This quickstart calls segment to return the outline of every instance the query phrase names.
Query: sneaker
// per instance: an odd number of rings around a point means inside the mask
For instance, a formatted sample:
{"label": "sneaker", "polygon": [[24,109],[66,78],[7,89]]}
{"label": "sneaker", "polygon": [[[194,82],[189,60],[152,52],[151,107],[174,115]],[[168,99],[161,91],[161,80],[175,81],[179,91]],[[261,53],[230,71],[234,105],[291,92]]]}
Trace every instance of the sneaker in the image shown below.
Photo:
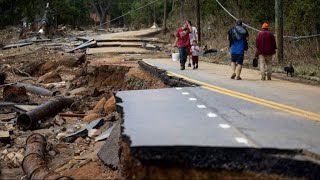
{"label": "sneaker", "polygon": [[195,68],[198,69],[198,64],[196,64]]}
{"label": "sneaker", "polygon": [[180,70],[184,70],[184,66],[181,64],[180,66]]}
{"label": "sneaker", "polygon": [[237,79],[235,80],[241,80],[243,79],[239,76],[235,78]]}
{"label": "sneaker", "polygon": [[231,77],[231,79],[235,79],[236,75],[236,73],[233,73]]}

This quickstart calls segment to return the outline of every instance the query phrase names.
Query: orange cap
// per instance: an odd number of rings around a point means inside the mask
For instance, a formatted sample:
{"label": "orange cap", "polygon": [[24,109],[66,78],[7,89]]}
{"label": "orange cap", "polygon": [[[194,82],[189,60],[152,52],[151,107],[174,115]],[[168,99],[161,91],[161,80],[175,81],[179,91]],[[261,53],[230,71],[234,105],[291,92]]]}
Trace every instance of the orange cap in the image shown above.
{"label": "orange cap", "polygon": [[269,27],[270,26],[266,23],[263,23],[262,28],[263,29],[268,29]]}

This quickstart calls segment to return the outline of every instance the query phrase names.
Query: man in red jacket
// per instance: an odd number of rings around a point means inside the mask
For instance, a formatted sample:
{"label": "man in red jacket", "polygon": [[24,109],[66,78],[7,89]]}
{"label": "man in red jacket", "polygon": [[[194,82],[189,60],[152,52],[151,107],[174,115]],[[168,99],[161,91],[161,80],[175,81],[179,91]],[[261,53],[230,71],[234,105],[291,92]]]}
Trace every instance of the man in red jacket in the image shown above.
{"label": "man in red jacket", "polygon": [[276,48],[276,43],[274,35],[269,31],[268,32],[269,26],[266,22],[262,26],[263,31],[262,31],[257,35],[256,40],[256,57],[259,57],[260,65],[261,77],[262,75],[261,80],[266,80],[266,75],[268,80],[271,80],[272,68],[272,57],[276,52],[277,46]]}
{"label": "man in red jacket", "polygon": [[189,33],[192,31],[190,23],[187,20],[183,26],[183,27],[178,28],[175,34],[176,38],[176,40],[174,46],[177,46],[179,50],[180,68],[182,70],[186,69],[185,68],[185,64],[187,60],[188,51],[188,47],[190,44],[190,40]]}

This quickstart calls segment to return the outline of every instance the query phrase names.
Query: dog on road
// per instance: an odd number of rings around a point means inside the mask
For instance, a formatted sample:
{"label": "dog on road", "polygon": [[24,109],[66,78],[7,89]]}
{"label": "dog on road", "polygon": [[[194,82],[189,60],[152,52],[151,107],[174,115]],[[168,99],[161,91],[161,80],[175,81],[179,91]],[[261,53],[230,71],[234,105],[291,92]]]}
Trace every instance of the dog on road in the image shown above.
{"label": "dog on road", "polygon": [[294,69],[292,65],[290,64],[289,66],[285,67],[284,66],[284,71],[286,71],[288,77],[289,73],[291,77],[294,75]]}

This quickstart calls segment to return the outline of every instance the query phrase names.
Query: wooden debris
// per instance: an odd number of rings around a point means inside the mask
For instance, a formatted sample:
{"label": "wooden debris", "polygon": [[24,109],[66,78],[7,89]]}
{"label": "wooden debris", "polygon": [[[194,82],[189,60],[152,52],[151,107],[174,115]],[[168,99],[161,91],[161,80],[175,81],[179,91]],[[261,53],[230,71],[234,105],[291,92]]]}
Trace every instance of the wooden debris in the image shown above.
{"label": "wooden debris", "polygon": [[0,121],[5,122],[7,122],[15,118],[16,116],[16,114],[14,113],[9,113],[7,114],[0,114]]}

